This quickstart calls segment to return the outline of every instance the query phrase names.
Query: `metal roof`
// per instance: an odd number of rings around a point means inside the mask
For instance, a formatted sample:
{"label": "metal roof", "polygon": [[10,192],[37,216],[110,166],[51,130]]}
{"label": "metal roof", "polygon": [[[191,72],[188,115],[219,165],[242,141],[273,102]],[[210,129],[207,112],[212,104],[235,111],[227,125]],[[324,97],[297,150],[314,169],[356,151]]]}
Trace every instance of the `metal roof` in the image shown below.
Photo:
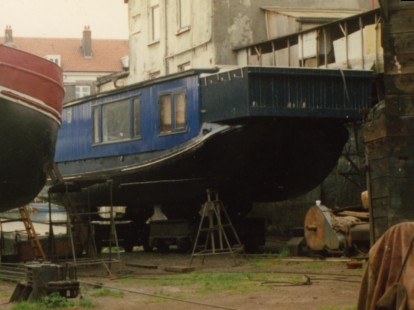
{"label": "metal roof", "polygon": [[364,11],[358,10],[342,10],[320,9],[296,8],[285,8],[269,6],[260,8],[266,11],[269,11],[292,17],[299,19],[305,18],[306,19],[340,19],[359,14]]}

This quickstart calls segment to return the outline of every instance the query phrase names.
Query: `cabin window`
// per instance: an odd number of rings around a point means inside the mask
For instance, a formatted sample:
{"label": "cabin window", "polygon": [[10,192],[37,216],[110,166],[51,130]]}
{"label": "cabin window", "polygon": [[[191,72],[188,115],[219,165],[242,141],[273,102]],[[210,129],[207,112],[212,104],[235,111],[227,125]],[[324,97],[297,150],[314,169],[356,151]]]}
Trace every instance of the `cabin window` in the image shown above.
{"label": "cabin window", "polygon": [[172,131],[172,124],[171,103],[171,96],[169,95],[164,95],[160,97],[160,133],[167,133]]}
{"label": "cabin window", "polygon": [[127,139],[130,138],[129,106],[129,100],[124,100],[109,104],[107,104],[102,106],[102,142],[108,142]]}
{"label": "cabin window", "polygon": [[159,114],[160,118],[159,125],[159,130],[161,134],[183,131],[186,129],[186,96],[185,91],[182,91],[174,93],[164,94],[159,97]]}
{"label": "cabin window", "polygon": [[100,120],[100,106],[95,106],[92,111],[93,117],[93,128],[94,136],[93,134],[94,139],[94,143],[98,143],[101,142],[100,139],[100,126],[99,128]]}
{"label": "cabin window", "polygon": [[140,97],[135,97],[95,106],[92,111],[93,119],[94,143],[103,143],[121,141],[138,138],[141,136],[141,104]]}
{"label": "cabin window", "polygon": [[141,133],[141,102],[140,97],[137,97],[133,99],[132,107],[133,111],[133,137],[135,138],[140,137]]}
{"label": "cabin window", "polygon": [[182,93],[176,94],[174,97],[174,102],[175,122],[175,129],[178,130],[184,130],[186,126],[186,121],[185,117],[186,113],[185,109],[186,107],[185,93],[183,91]]}

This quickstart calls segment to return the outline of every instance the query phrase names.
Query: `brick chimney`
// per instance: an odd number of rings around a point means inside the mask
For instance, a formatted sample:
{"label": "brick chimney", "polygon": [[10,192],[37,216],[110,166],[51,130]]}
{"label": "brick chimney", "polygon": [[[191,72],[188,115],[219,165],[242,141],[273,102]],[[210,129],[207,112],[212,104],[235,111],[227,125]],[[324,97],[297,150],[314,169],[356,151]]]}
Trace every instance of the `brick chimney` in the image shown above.
{"label": "brick chimney", "polygon": [[16,46],[14,42],[13,41],[13,36],[12,29],[10,25],[6,25],[4,40],[4,45],[12,47],[14,47]]}
{"label": "brick chimney", "polygon": [[89,26],[85,26],[83,32],[83,36],[81,44],[81,49],[85,58],[91,58],[92,56],[92,44],[91,31]]}

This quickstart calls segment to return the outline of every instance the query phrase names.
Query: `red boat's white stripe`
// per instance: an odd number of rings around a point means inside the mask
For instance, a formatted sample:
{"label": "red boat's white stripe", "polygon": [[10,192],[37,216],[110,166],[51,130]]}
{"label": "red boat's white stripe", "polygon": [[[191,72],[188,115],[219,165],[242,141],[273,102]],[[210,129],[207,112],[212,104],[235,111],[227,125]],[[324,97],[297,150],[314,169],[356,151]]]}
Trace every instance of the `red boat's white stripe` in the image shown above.
{"label": "red boat's white stripe", "polygon": [[44,102],[37,99],[4,87],[0,87],[0,97],[3,97],[16,103],[27,107],[33,110],[35,110],[54,119],[60,126],[61,122],[61,118],[60,113],[53,108],[49,106]]}

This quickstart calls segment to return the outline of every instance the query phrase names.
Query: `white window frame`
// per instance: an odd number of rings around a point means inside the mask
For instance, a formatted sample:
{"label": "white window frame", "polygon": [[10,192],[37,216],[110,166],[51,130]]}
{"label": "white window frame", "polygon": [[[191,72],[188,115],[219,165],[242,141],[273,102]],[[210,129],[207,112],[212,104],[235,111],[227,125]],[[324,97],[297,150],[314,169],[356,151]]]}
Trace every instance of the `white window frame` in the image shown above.
{"label": "white window frame", "polygon": [[180,34],[189,30],[190,30],[191,26],[191,5],[192,1],[190,0],[177,0],[177,34]]}
{"label": "white window frame", "polygon": [[121,142],[129,140],[134,140],[141,139],[141,117],[141,95],[135,96],[101,104],[94,105],[92,108],[93,130],[93,142],[95,145]]}
{"label": "white window frame", "polygon": [[91,89],[90,85],[75,85],[75,98],[77,99],[91,95]]}
{"label": "white window frame", "polygon": [[151,44],[156,43],[160,41],[161,31],[160,7],[159,4],[155,4],[150,6],[149,15],[149,22],[150,20],[149,29],[149,44]]}
{"label": "white window frame", "polygon": [[52,54],[50,55],[46,55],[45,58],[54,63],[58,65],[59,66],[61,66],[61,56],[56,54]]}
{"label": "white window frame", "polygon": [[141,27],[142,29],[141,21],[142,23],[141,14],[139,13],[133,16],[132,17],[132,27],[131,32],[132,34],[136,34],[141,33]]}
{"label": "white window frame", "polygon": [[186,89],[180,89],[176,90],[159,94],[158,100],[159,116],[159,124],[158,128],[159,132],[159,135],[167,135],[186,132],[187,128],[187,94]]}
{"label": "white window frame", "polygon": [[190,69],[191,69],[191,62],[189,61],[184,63],[183,63],[179,65],[178,66],[177,68],[179,73],[180,72],[186,71]]}

